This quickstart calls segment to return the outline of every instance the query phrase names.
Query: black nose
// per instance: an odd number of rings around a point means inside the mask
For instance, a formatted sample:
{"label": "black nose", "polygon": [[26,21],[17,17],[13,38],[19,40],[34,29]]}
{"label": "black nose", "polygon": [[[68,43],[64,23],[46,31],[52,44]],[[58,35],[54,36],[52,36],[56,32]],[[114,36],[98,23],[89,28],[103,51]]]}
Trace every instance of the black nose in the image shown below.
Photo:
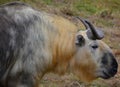
{"label": "black nose", "polygon": [[104,66],[106,70],[107,71],[103,71],[104,75],[103,79],[104,78],[107,79],[114,76],[117,72],[118,68],[118,64],[113,54],[111,53],[105,53],[102,59],[102,63]]}
{"label": "black nose", "polygon": [[112,57],[111,65],[111,69],[109,71],[110,75],[113,76],[117,73],[118,68],[118,64],[114,57]]}

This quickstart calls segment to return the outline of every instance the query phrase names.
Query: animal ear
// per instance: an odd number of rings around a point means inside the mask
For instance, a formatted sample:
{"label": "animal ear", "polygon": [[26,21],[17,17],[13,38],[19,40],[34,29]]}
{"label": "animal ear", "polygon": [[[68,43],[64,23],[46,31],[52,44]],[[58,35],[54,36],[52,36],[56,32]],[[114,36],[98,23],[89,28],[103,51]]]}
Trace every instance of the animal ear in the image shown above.
{"label": "animal ear", "polygon": [[79,46],[83,46],[85,44],[85,40],[83,36],[81,35],[77,35],[76,38],[75,44]]}

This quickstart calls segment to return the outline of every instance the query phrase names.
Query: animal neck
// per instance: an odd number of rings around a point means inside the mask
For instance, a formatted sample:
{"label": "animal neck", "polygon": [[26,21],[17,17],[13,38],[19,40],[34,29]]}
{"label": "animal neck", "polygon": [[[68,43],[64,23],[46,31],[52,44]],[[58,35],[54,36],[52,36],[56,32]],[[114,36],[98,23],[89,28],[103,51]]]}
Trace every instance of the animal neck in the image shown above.
{"label": "animal neck", "polygon": [[58,16],[52,15],[52,17],[49,16],[50,20],[51,19],[50,23],[52,23],[53,27],[47,35],[49,35],[49,40],[51,44],[51,46],[50,46],[52,50],[51,52],[52,54],[52,62],[51,64],[52,66],[50,70],[57,73],[62,74],[65,72],[68,66],[69,62],[73,56],[75,52],[75,38],[77,30],[76,24],[75,26],[73,23],[66,19]]}
{"label": "animal neck", "polygon": [[55,37],[54,41],[53,50],[52,54],[53,52],[53,57],[52,64],[54,65],[52,65],[54,69],[53,71],[60,74],[64,74],[64,71],[65,73],[68,67],[69,63],[69,62],[75,53],[75,42],[74,44],[75,40],[75,34],[69,33],[70,32],[66,33],[63,33],[65,32],[59,34]]}

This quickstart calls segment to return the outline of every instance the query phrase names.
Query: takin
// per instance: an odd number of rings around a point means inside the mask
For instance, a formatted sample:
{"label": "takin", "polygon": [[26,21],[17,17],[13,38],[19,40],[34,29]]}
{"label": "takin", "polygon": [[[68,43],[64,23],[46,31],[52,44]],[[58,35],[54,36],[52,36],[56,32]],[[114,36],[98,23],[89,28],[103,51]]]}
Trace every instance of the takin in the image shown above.
{"label": "takin", "polygon": [[50,72],[56,73],[62,75],[66,72],[70,72],[76,75],[82,81],[86,82],[90,82],[100,77],[104,79],[107,79],[114,76],[117,73],[118,65],[114,55],[110,47],[101,40],[104,36],[104,35],[100,29],[97,29],[87,20],[82,19],[79,17],[76,18],[84,25],[86,29],[81,31],[79,26],[78,28],[74,23],[63,17],[54,14],[44,13],[46,12],[36,10],[30,6],[26,4],[19,2],[10,2],[12,3],[5,4],[0,6],[0,87],[38,87],[40,79],[47,73]]}

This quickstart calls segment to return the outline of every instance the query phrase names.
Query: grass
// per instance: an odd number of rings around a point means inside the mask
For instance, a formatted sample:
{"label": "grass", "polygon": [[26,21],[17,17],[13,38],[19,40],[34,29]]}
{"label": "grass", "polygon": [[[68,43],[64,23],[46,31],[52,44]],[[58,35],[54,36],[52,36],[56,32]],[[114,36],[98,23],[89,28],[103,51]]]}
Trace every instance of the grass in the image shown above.
{"label": "grass", "polygon": [[[71,17],[72,16],[80,16],[84,18],[88,18],[90,20],[96,25],[100,27],[104,27],[105,37],[104,41],[113,49],[118,50],[115,52],[119,52],[118,54],[119,54],[117,59],[120,60],[120,25],[120,0],[19,0],[30,4],[34,7],[38,9],[43,10],[47,12],[54,12],[61,15],[63,14]],[[119,76],[116,78],[111,78],[113,79],[108,80],[108,82],[100,79],[95,81],[91,84],[87,85],[81,82],[75,80],[74,81],[75,77],[71,75],[70,76],[66,75],[67,78],[62,78],[55,75],[51,75],[51,74],[45,77],[50,79],[42,79],[40,86],[41,87],[113,87],[114,84],[115,84],[114,81],[116,81],[118,85],[115,85],[114,87],[120,87],[120,80],[118,80],[117,82],[117,78],[119,79],[120,79],[120,76]],[[0,4],[2,4],[8,2],[15,1],[17,0],[0,0]]]}
{"label": "grass", "polygon": [[87,84],[89,83],[85,83],[78,81],[76,77],[70,74],[71,75],[66,74],[66,75],[61,77],[55,74],[50,73],[50,74],[45,75],[41,82],[39,83],[41,83],[39,87],[119,87],[120,85],[119,81],[116,85],[117,80],[116,82],[115,79],[117,77],[111,78],[112,79],[105,81],[107,80],[100,79],[94,81],[94,82]]}
{"label": "grass", "polygon": [[[31,4],[31,5],[35,6],[39,8],[43,8],[47,6],[50,6],[54,8],[52,9],[56,8],[60,10],[66,9],[66,8],[70,11],[75,13],[70,13],[74,15],[79,15],[83,17],[88,17],[92,15],[96,15],[98,16],[102,14],[106,16],[111,15],[113,16],[113,14],[120,13],[120,9],[119,11],[120,5],[120,0],[18,0],[21,1],[26,2]],[[0,0],[0,4],[1,4],[12,1],[17,1],[15,0]]]}
{"label": "grass", "polygon": [[[120,20],[120,9],[119,11],[120,5],[120,0],[20,0],[26,2],[27,2],[31,4],[37,8],[43,9],[44,10],[55,9],[57,8],[57,11],[62,12],[64,14],[71,16],[80,16],[85,18],[98,17],[94,20],[97,21],[99,23],[101,23],[101,26],[105,26],[109,27],[110,25],[110,27],[114,25],[113,21],[112,19],[117,17],[117,20],[119,18]],[[109,19],[108,20],[108,21],[105,20]],[[117,13],[117,16],[116,15]]]}

